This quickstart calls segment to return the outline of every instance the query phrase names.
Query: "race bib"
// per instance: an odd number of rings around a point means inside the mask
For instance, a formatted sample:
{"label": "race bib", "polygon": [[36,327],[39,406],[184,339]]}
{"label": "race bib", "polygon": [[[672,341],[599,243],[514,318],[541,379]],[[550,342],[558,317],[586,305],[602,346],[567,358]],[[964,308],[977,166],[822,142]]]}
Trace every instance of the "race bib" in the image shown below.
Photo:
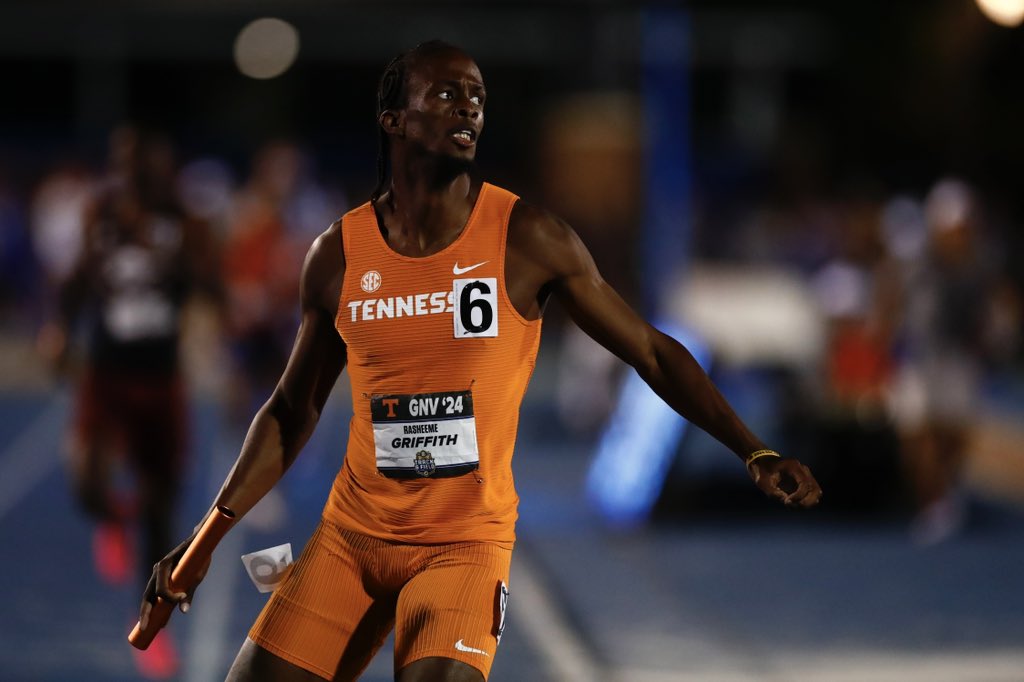
{"label": "race bib", "polygon": [[498,336],[498,320],[497,311],[498,289],[497,278],[453,279],[454,327],[454,335],[455,339],[472,338],[493,338]]}
{"label": "race bib", "polygon": [[371,416],[373,427],[377,468],[385,476],[393,478],[450,477],[462,475],[478,468],[479,456],[471,391],[376,396],[371,398]]}

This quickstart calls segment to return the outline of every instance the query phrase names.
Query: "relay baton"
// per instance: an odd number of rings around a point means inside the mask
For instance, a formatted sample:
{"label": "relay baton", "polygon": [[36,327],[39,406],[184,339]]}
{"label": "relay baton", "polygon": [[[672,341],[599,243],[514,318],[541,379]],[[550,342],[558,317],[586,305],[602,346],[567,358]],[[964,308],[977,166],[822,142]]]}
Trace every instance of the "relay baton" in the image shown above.
{"label": "relay baton", "polygon": [[[195,538],[186,550],[172,572],[169,583],[170,590],[174,592],[187,592],[198,584],[200,577],[199,572],[203,569],[217,545],[235,522],[235,513],[223,506],[217,506],[204,522]],[[144,630],[137,623],[127,639],[136,649],[145,650],[168,621],[176,605],[174,602],[157,597],[149,614],[147,626]]]}

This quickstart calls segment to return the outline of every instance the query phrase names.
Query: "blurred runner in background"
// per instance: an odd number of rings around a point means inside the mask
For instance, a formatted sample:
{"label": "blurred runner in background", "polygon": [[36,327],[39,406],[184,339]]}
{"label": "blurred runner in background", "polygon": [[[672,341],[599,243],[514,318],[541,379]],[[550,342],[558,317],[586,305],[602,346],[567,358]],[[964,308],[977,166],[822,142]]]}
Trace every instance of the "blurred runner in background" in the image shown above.
{"label": "blurred runner in background", "polygon": [[934,544],[959,532],[966,520],[966,506],[960,483],[975,424],[980,411],[981,385],[986,362],[1009,356],[1019,334],[1019,303],[1012,287],[1001,271],[1001,256],[986,247],[982,214],[975,191],[959,179],[945,179],[936,184],[923,204],[928,235],[922,252],[906,273],[904,297],[904,324],[898,349],[901,365],[894,393],[894,412],[900,427],[903,457],[917,512],[911,528],[912,539],[921,544]]}
{"label": "blurred runner in background", "polygon": [[[69,442],[69,469],[76,496],[84,511],[97,522],[93,544],[96,571],[107,581],[116,585],[130,580],[136,564],[129,525],[138,520],[141,534],[138,564],[146,575],[173,539],[172,518],[181,478],[187,439],[187,408],[179,355],[182,308],[193,290],[214,288],[213,250],[205,224],[188,219],[175,197],[175,153],[168,138],[123,126],[110,135],[110,171],[84,218],[80,257],[59,290],[59,318],[43,331],[43,347],[58,365],[66,368],[70,340],[80,325],[86,342],[82,372],[76,373],[77,401]],[[141,659],[142,672],[158,677],[172,674],[177,664],[166,636]]]}

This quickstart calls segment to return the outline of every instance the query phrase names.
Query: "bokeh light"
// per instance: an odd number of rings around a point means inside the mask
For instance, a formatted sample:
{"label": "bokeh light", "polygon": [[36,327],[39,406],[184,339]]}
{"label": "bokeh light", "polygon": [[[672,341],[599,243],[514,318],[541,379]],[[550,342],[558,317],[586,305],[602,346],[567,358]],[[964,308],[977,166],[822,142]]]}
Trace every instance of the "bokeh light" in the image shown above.
{"label": "bokeh light", "polygon": [[1020,25],[1024,20],[1024,0],[976,0],[979,7],[986,17],[995,23],[1007,27],[1015,27]]}
{"label": "bokeh light", "polygon": [[255,79],[269,79],[279,76],[289,69],[294,62],[299,52],[299,35],[297,29],[288,22],[275,18],[262,18],[250,22],[239,32],[234,45],[234,56],[236,64],[242,74]]}

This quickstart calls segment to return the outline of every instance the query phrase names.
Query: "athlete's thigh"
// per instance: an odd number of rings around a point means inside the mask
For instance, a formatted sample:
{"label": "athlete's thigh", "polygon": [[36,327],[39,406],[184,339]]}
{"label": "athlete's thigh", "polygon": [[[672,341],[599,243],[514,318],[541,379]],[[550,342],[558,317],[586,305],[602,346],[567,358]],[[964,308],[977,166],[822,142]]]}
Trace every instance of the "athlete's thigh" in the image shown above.
{"label": "athlete's thigh", "polygon": [[181,379],[173,376],[150,380],[149,385],[128,382],[127,389],[132,403],[125,411],[124,429],[128,440],[127,451],[140,477],[149,484],[158,488],[176,489],[182,472],[183,459],[187,437],[187,408]]}
{"label": "athlete's thigh", "polygon": [[247,638],[240,649],[233,664],[226,677],[226,682],[259,682],[270,680],[277,682],[321,682],[324,678],[291,663],[256,645],[252,640]]}
{"label": "athlete's thigh", "polygon": [[448,658],[438,657],[430,657],[417,660],[400,670],[396,676],[396,682],[481,682],[485,679],[483,673],[477,668],[463,662]]}
{"label": "athlete's thigh", "polygon": [[112,378],[99,376],[94,370],[88,370],[78,384],[76,391],[73,420],[71,424],[69,444],[73,464],[78,468],[84,468],[86,459],[110,458],[120,444],[118,441],[123,437],[115,412],[118,394]]}
{"label": "athlete's thigh", "polygon": [[292,664],[326,679],[354,680],[368,664],[393,627],[396,596],[368,592],[367,587],[373,580],[368,570],[372,562],[354,535],[322,520],[286,579],[275,591],[250,631],[249,637],[259,647]]}
{"label": "athlete's thigh", "polygon": [[400,592],[397,608],[395,640],[395,669],[403,671],[423,659],[434,658],[449,659],[473,666],[485,679],[489,673],[497,648],[503,626],[511,553],[511,548],[489,543],[459,543],[431,552],[429,559]]}

